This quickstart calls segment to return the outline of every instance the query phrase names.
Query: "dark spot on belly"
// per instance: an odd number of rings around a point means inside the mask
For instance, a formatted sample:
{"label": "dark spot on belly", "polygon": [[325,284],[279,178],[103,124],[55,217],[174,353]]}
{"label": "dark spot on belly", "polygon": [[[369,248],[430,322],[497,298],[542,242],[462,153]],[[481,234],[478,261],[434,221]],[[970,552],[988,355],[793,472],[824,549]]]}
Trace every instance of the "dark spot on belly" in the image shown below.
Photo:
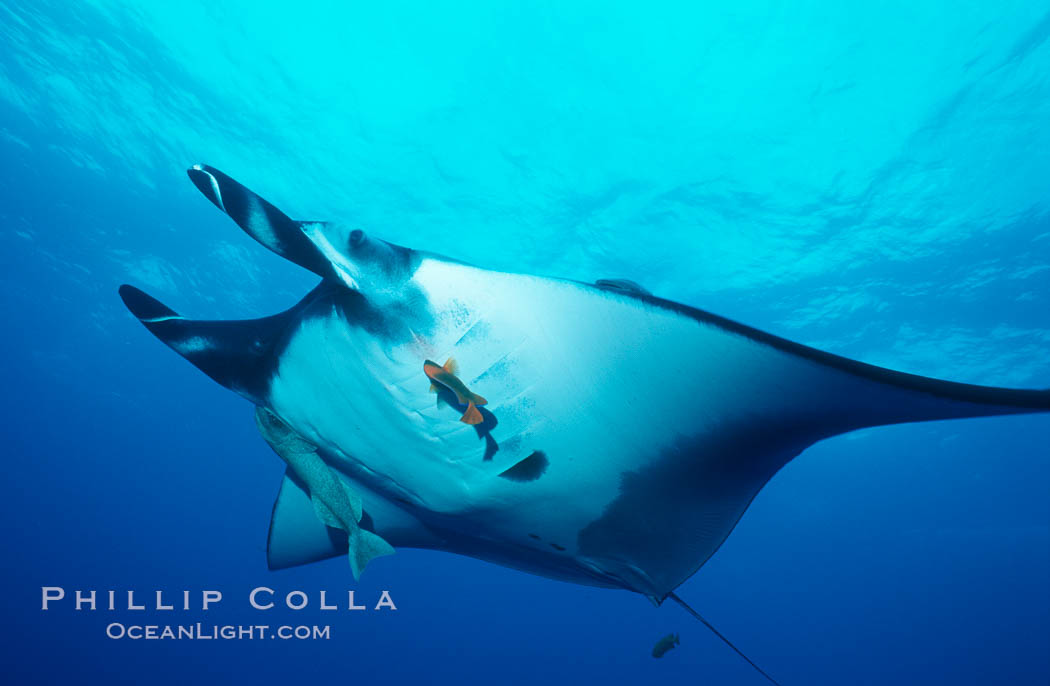
{"label": "dark spot on belly", "polygon": [[499,474],[500,477],[517,482],[530,482],[539,479],[545,472],[549,464],[549,460],[542,451],[536,451],[531,454],[511,467]]}
{"label": "dark spot on belly", "polygon": [[564,551],[567,549],[566,548],[556,543],[550,543],[550,546],[556,550],[560,551]]}
{"label": "dark spot on belly", "polygon": [[539,535],[533,533],[529,533],[528,536],[536,540],[541,540],[540,536],[537,536]]}

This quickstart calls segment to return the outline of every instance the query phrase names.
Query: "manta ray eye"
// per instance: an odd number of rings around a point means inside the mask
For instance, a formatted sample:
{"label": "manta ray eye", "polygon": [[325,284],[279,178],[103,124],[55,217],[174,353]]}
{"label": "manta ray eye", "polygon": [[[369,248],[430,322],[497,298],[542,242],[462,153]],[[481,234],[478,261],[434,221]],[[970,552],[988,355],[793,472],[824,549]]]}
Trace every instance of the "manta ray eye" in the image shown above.
{"label": "manta ray eye", "polygon": [[363,243],[365,239],[365,235],[363,231],[359,229],[354,229],[350,234],[349,238],[349,242],[351,247],[355,247],[359,246]]}

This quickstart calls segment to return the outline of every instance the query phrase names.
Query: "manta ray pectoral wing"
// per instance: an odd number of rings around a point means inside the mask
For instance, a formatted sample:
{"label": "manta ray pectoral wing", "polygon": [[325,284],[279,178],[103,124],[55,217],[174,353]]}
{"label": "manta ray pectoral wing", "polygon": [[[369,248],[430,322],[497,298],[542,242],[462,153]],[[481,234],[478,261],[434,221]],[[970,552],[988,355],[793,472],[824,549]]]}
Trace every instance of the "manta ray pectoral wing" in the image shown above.
{"label": "manta ray pectoral wing", "polygon": [[688,382],[695,383],[698,422],[664,444],[647,459],[620,472],[619,492],[598,517],[580,530],[577,541],[580,558],[632,589],[661,599],[700,568],[720,546],[764,484],[785,464],[817,441],[861,428],[898,423],[1050,411],[1050,391],[1001,388],[963,384],[892,371],[810,348],[710,314],[649,296],[627,294],[617,301],[627,307],[634,302],[666,308],[692,318],[700,327],[693,344],[699,360]]}
{"label": "manta ray pectoral wing", "polygon": [[275,206],[219,170],[207,165],[197,164],[186,171],[191,181],[213,204],[232,218],[247,234],[275,253],[323,277],[332,275],[330,263],[299,227],[312,222],[302,222],[291,219]]}
{"label": "manta ray pectoral wing", "polygon": [[808,355],[800,363],[803,367],[811,365],[811,371],[800,375],[795,398],[800,407],[808,407],[823,427],[817,431],[826,436],[866,427],[923,421],[1045,412],[1050,410],[1050,390],[1005,388],[953,382],[890,370],[821,352],[807,349]]}
{"label": "manta ray pectoral wing", "polygon": [[821,438],[860,428],[888,424],[958,418],[1044,412],[1050,411],[1050,390],[1005,388],[953,382],[883,368],[803,345],[708,312],[653,296],[635,293],[627,295],[638,302],[670,310],[694,320],[709,331],[718,331],[726,337],[716,343],[728,356],[722,361],[727,369],[747,371],[746,384],[739,384],[731,391],[739,395],[749,383],[758,400],[751,409],[810,425]]}

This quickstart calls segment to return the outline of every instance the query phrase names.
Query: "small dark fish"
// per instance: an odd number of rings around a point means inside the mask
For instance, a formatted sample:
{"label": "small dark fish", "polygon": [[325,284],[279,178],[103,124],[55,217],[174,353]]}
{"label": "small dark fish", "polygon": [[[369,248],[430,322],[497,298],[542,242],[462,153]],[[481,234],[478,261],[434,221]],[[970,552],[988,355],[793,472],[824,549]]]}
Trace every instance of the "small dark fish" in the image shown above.
{"label": "small dark fish", "polygon": [[652,650],[652,656],[655,658],[661,658],[670,650],[680,643],[679,637],[677,633],[672,633],[663,637],[657,641]]}
{"label": "small dark fish", "polygon": [[457,368],[454,360],[450,357],[443,367],[430,360],[424,361],[424,371],[426,375],[432,382],[431,391],[437,390],[435,384],[439,384],[455,394],[460,405],[466,405],[467,409],[461,418],[462,422],[473,425],[483,423],[483,417],[477,407],[487,404],[487,400],[481,396],[470,391],[462,381],[456,376]]}

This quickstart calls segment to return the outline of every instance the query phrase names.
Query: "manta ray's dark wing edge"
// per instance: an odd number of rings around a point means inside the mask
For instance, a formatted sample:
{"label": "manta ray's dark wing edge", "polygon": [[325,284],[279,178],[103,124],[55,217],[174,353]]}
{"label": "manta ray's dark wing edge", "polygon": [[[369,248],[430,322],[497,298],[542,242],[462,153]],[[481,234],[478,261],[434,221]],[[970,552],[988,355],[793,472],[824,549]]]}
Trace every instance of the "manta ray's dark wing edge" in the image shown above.
{"label": "manta ray's dark wing edge", "polygon": [[[1050,411],[1050,389],[1018,389],[953,382],[893,370],[869,364],[816,349],[696,308],[642,293],[625,293],[624,297],[630,297],[660,308],[672,310],[705,325],[710,325],[828,369],[833,369],[860,380],[871,382],[871,389],[878,387],[883,395],[881,402],[873,403],[866,413],[854,412],[847,423],[832,433],[870,426],[941,419],[1045,412]],[[843,399],[845,407],[850,407],[850,399]]]}

